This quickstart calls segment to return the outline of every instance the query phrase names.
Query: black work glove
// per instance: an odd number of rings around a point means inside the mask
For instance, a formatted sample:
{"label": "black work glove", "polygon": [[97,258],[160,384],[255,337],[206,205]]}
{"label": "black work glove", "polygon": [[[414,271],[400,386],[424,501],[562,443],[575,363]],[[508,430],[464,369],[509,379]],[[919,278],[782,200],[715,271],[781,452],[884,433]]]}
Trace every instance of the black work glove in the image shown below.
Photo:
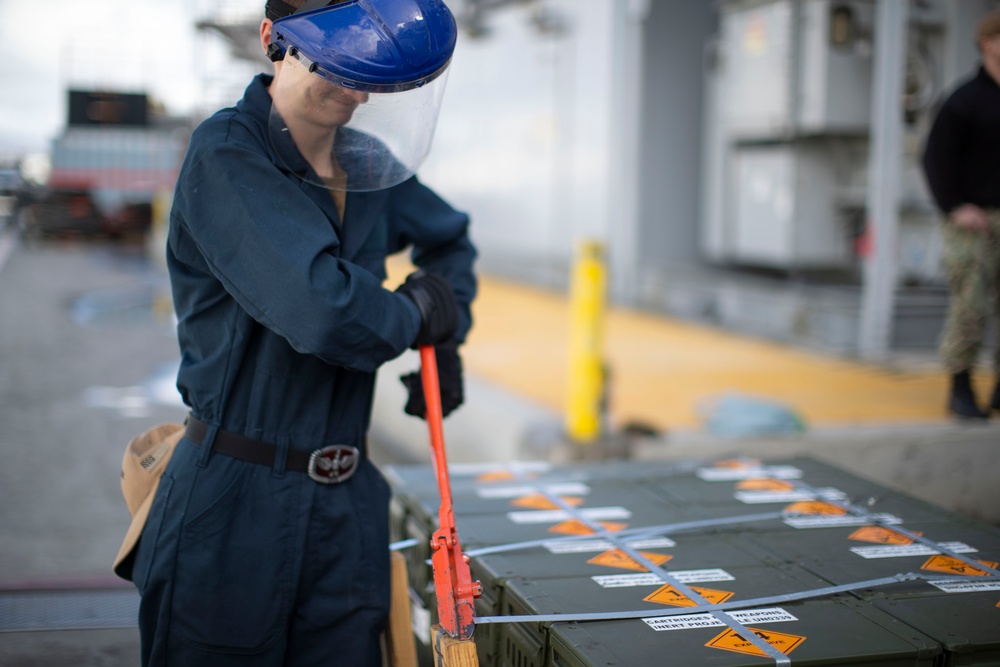
{"label": "black work glove", "polygon": [[[450,341],[436,346],[435,350],[441,395],[442,417],[446,416],[462,404],[464,400],[464,390],[461,358],[458,353],[458,343]],[[405,413],[425,419],[427,409],[420,371],[399,377],[409,392],[409,397],[404,409]]]}
{"label": "black work glove", "polygon": [[450,340],[458,328],[458,305],[451,285],[442,276],[422,270],[418,270],[407,277],[405,282],[397,288],[396,292],[405,296],[415,303],[420,313],[422,322],[417,336],[413,343],[413,348],[424,345],[435,345]]}

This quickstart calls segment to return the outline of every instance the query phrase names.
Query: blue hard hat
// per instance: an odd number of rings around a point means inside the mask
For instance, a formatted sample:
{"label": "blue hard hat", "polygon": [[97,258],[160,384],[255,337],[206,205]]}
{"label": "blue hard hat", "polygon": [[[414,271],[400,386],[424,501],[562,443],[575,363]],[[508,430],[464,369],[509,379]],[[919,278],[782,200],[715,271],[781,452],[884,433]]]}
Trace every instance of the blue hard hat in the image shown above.
{"label": "blue hard hat", "polygon": [[457,38],[457,28],[454,16],[442,0],[348,0],[274,20],[271,39],[273,57],[279,59],[289,55],[306,64],[310,70],[340,86],[370,92],[397,92],[420,87],[438,77],[447,67],[454,51]]}

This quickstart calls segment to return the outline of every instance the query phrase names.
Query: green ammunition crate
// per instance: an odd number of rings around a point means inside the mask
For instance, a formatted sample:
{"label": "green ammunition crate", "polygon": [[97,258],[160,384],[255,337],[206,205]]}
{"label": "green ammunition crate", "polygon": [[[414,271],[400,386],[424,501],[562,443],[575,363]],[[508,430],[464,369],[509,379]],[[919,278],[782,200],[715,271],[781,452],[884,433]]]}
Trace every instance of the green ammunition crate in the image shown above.
{"label": "green ammunition crate", "polygon": [[[456,514],[456,527],[463,550],[538,540],[551,540],[549,548],[537,547],[528,550],[533,554],[545,554],[550,557],[539,562],[555,572],[567,558],[554,556],[553,551],[587,548],[583,541],[559,541],[568,535],[550,530],[580,514],[629,526],[653,526],[678,520],[678,510],[640,488],[616,484],[594,489],[583,504],[569,512],[557,510],[534,510],[508,507],[503,513],[476,514]],[[430,565],[426,561],[431,557],[430,538],[438,525],[438,515],[428,515],[418,507],[409,506],[401,538],[416,540],[415,546],[405,550],[411,587],[424,601],[433,597]],[[636,542],[646,548],[673,545],[672,539],[654,538]],[[486,588],[503,583],[494,576],[484,576],[481,580]],[[521,560],[522,552],[514,550],[510,555]]]}
{"label": "green ammunition crate", "polygon": [[[651,503],[658,507],[666,506],[681,511],[660,496],[639,486],[632,485],[622,481],[605,479],[601,480],[562,482],[547,484],[509,484],[469,487],[461,491],[452,489],[453,509],[457,518],[473,515],[521,513],[558,508],[552,505],[552,498],[565,499],[569,504],[577,507],[628,506],[638,506],[642,503]],[[420,493],[403,490],[394,490],[395,501],[404,508],[406,514],[430,525],[437,525],[440,505],[440,498],[437,489],[426,488]],[[491,537],[483,544],[497,544]]]}
{"label": "green ammunition crate", "polygon": [[[719,667],[771,667],[776,663],[715,618],[681,617],[657,626],[659,631],[643,620],[611,621],[553,624],[549,635],[545,662],[521,661],[521,655],[512,655],[501,665],[525,667],[589,667],[612,665],[619,667],[649,667],[653,665],[711,665]],[[745,620],[744,625],[787,654],[795,667],[862,665],[873,667],[936,667],[942,651],[936,642],[876,609],[859,607],[852,601],[825,600],[781,606],[794,620],[764,623]],[[513,645],[510,650],[529,654],[535,647]],[[714,627],[696,627],[714,621]]]}
{"label": "green ammunition crate", "polygon": [[[652,591],[663,586],[663,581],[654,573],[617,567],[608,567],[588,564],[581,558],[566,560],[556,560],[553,554],[538,554],[535,558],[513,560],[489,555],[475,557],[471,561],[472,576],[484,585],[484,601],[489,601],[485,613],[492,615],[502,613],[506,587],[510,581],[549,581],[566,578],[577,583],[584,580],[589,588],[595,587],[613,589],[647,586]],[[732,581],[737,573],[756,572],[750,569],[771,566],[778,575],[792,568],[773,559],[769,562],[758,559],[751,552],[738,550],[734,545],[721,542],[721,538],[701,537],[697,546],[688,541],[675,546],[675,554],[668,548],[656,552],[677,557],[663,564],[666,571],[692,586],[710,586],[714,583]],[[828,585],[817,577],[808,577],[808,583],[814,587]],[[600,555],[590,551],[589,556]],[[434,597],[431,590],[429,600]]]}
{"label": "green ammunition crate", "polygon": [[[789,480],[841,492],[834,496],[890,517],[903,528],[954,548],[973,560],[1000,561],[1000,529],[967,519],[811,459],[799,458],[765,462],[759,468],[730,470],[723,465],[690,462],[657,466],[642,461],[531,467],[530,480],[481,473],[503,471],[505,466],[460,466],[451,478],[457,527],[464,550],[473,554],[470,565],[485,591],[475,607],[478,616],[654,609],[662,605],[644,599],[657,592],[664,609],[675,609],[676,595],[655,574],[637,569],[612,551],[615,540],[571,539],[551,529],[580,514],[633,528],[686,524],[666,536],[626,537],[634,548],[666,558],[661,567],[686,584],[732,601],[784,594],[912,572],[955,574],[964,564],[928,560],[935,556],[918,542],[910,544],[862,518],[808,514],[751,521],[749,517],[784,510],[799,498],[779,495],[788,485],[740,481],[764,479]],[[795,645],[790,657],[794,665],[992,665],[1000,667],[1000,584],[992,577],[970,577],[948,593],[943,582],[910,581],[824,598],[773,605],[797,620],[778,621],[766,611],[744,625]],[[676,615],[643,620],[478,625],[475,636],[481,665],[502,667],[569,667],[579,665],[770,665],[775,661],[753,652],[740,637],[723,636],[726,626],[705,627],[695,618],[686,627]],[[417,545],[404,551],[411,583],[428,622],[437,622],[428,540],[438,525],[439,496],[431,465],[395,467],[388,476],[394,492],[390,526],[393,540],[413,538]],[[524,500],[539,487],[579,502],[569,513],[544,508],[540,498]],[[476,555],[478,548],[545,539],[545,546]],[[421,645],[421,667],[431,665],[431,646]],[[689,525],[711,519],[711,525]]]}
{"label": "green ammunition crate", "polygon": [[[676,503],[719,504],[739,503],[768,505],[785,504],[812,497],[799,487],[804,484],[818,491],[829,492],[832,497],[840,499],[856,498],[860,499],[879,495],[886,490],[882,487],[850,476],[834,469],[824,470],[809,470],[800,459],[790,459],[777,465],[765,466],[759,470],[766,476],[761,477],[743,474],[737,469],[702,467],[690,475],[666,479],[651,479],[645,482]],[[776,472],[777,477],[766,477],[767,471]]]}
{"label": "green ammunition crate", "polygon": [[[450,466],[453,506],[456,516],[468,514],[501,513],[517,509],[510,504],[515,498],[531,494],[538,487],[562,497],[582,497],[591,507],[601,501],[589,497],[593,489],[605,486],[617,488],[649,479],[662,479],[689,474],[697,465],[692,462],[646,462],[612,461],[599,464],[581,464],[555,467],[550,464],[534,463],[520,464],[529,476],[525,479],[510,479],[487,474],[508,471],[512,466],[508,464]],[[393,490],[391,517],[392,540],[403,539],[405,522],[408,515],[413,514],[436,524],[440,503],[437,480],[431,465],[384,466],[383,471]]]}
{"label": "green ammunition crate", "polygon": [[[948,575],[962,575],[966,565],[941,555],[939,551],[920,542],[894,544],[875,541],[886,540],[909,541],[898,533],[890,533],[892,526],[862,526],[858,527],[797,531],[793,533],[769,533],[748,535],[747,541],[768,550],[789,562],[794,562],[834,584],[846,584],[858,581],[881,578],[909,572]],[[970,559],[997,562],[1000,558],[1000,532],[984,524],[935,522],[931,523],[903,524],[901,528],[916,533]]]}
{"label": "green ammunition crate", "polygon": [[[508,582],[501,607],[501,615],[616,612],[638,610],[661,610],[675,612],[682,606],[691,606],[695,603],[654,575],[635,573],[613,577],[546,579],[517,578]],[[777,567],[753,565],[727,568],[714,576],[685,581],[677,574],[673,574],[710,602],[735,601],[806,592],[826,587],[826,582],[794,566]],[[517,665],[528,656],[544,655],[551,644],[549,635],[566,623],[540,623],[500,624],[501,661],[497,665]],[[614,621],[624,628],[644,627],[646,631],[656,628],[672,627],[677,624],[698,626],[713,620],[702,613],[690,619],[683,616],[657,617],[663,620],[651,626],[643,620],[637,627],[634,620]],[[753,608],[751,618],[794,621],[794,616],[783,605],[758,605]],[[635,665],[658,664],[650,661],[655,654],[649,653]],[[650,633],[644,640],[653,641],[658,633]],[[677,664],[699,664],[678,660]],[[703,664],[717,664],[709,661],[710,654]]]}
{"label": "green ammunition crate", "polygon": [[[676,612],[678,608],[694,606],[697,601],[691,600],[655,573],[632,573],[553,579],[514,578],[508,581],[500,612],[505,615],[613,612],[640,610]],[[814,591],[828,586],[827,582],[794,566],[777,567],[756,564],[721,568],[707,568],[695,571],[699,577],[685,576],[693,571],[667,571],[668,575],[678,580],[710,603],[732,602]]]}
{"label": "green ammunition crate", "polygon": [[[796,458],[774,462],[760,468],[760,472],[775,471],[785,476],[776,478],[744,477],[739,469],[717,468],[699,468],[694,475],[666,480],[646,481],[649,487],[675,504],[683,507],[694,506],[703,508],[720,505],[745,507],[749,511],[770,511],[786,509],[794,503],[812,498],[846,502],[872,513],[894,515],[906,521],[952,520],[956,515],[930,504],[857,477],[828,465],[802,458]],[[775,523],[769,526],[761,525],[755,529],[766,530],[779,526]],[[824,521],[835,524],[837,520],[830,518],[817,521],[821,526]],[[797,523],[809,523],[805,520]]]}
{"label": "green ammunition crate", "polygon": [[[631,575],[648,576],[648,569],[617,551],[611,543],[596,543],[579,545],[588,549],[560,553],[538,548],[515,553],[482,555],[476,558],[477,570],[485,587],[500,590],[511,579],[543,581],[566,578],[585,581],[592,577],[598,580],[629,580]],[[640,551],[664,559],[660,565],[665,571],[677,572],[694,581],[716,578],[733,569],[765,564],[759,556],[744,548],[740,540],[732,540],[725,536],[685,536],[674,539],[658,538],[651,540],[648,547],[626,543]],[[765,554],[765,557],[777,564],[778,560]],[[655,539],[663,540],[659,547]]]}
{"label": "green ammunition crate", "polygon": [[955,667],[967,665],[1000,665],[1000,582],[996,581],[969,582],[968,586],[979,585],[982,589],[978,592],[945,593],[915,597],[896,595],[871,599],[870,604],[940,643],[945,653],[942,667]]}

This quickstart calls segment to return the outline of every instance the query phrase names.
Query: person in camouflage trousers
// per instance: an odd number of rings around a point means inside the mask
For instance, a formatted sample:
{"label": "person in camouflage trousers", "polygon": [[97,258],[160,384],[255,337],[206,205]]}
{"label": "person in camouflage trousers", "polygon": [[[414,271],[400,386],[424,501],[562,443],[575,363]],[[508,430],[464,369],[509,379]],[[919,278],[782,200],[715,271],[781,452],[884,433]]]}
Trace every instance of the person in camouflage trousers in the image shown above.
{"label": "person in camouflage trousers", "polygon": [[[948,279],[951,299],[949,312],[940,346],[941,357],[946,368],[953,375],[974,368],[981,349],[988,325],[988,311],[1000,312],[1000,210],[986,210],[988,231],[971,231],[953,224],[947,225],[944,230],[945,243],[944,264]],[[1000,370],[1000,326],[997,326],[993,353],[993,368]],[[1000,390],[993,397],[991,408],[1000,410]]]}
{"label": "person in camouflage trousers", "polygon": [[[1000,314],[1000,11],[991,11],[980,22],[976,37],[983,62],[975,76],[958,87],[944,102],[935,119],[925,146],[923,168],[931,194],[945,217],[944,236],[945,246],[944,259],[951,295],[951,304],[940,347],[942,361],[952,380],[947,406],[950,414],[967,419],[988,419],[990,409],[1000,411],[1000,380],[985,410],[980,406],[973,391],[971,375],[984,340],[991,310]],[[995,345],[994,368],[1000,378],[1000,336],[999,332]]]}

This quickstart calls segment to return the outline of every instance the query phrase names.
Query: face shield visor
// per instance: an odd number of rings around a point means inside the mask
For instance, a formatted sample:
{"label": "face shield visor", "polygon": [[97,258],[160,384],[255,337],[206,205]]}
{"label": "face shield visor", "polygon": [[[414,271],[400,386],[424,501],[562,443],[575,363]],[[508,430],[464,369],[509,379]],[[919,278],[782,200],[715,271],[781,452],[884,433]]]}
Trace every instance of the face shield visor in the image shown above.
{"label": "face shield visor", "polygon": [[446,71],[455,45],[456,31],[452,14],[440,0],[353,0],[275,20],[273,25],[270,52],[281,63],[270,89],[273,100],[268,129],[274,150],[285,167],[307,181],[336,191],[361,192],[384,189],[400,183],[414,174],[429,153],[447,79]]}

